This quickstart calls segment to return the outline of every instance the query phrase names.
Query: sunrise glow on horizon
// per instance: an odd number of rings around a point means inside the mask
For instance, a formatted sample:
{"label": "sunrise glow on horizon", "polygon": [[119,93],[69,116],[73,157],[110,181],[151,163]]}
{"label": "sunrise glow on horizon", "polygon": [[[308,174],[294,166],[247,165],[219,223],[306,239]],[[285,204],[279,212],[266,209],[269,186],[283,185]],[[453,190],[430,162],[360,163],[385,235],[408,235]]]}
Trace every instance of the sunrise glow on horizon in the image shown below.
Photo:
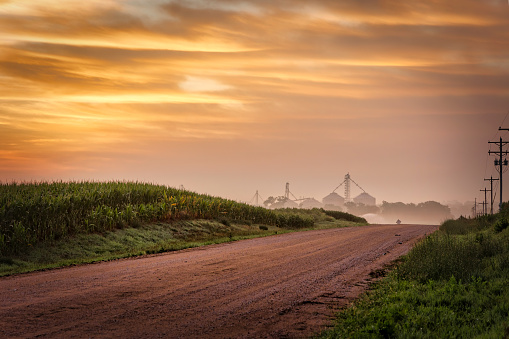
{"label": "sunrise glow on horizon", "polygon": [[509,6],[506,0],[402,1],[375,0],[317,1],[154,0],[61,1],[51,0],[0,0],[0,181],[79,180],[136,180],[158,183],[247,202],[257,190],[264,197],[283,194],[285,182],[291,182],[293,194],[320,199],[337,187],[347,172],[379,201],[421,202],[426,201],[474,200],[485,186],[484,177],[497,176],[487,141],[509,136],[508,132],[497,132],[509,111]]}

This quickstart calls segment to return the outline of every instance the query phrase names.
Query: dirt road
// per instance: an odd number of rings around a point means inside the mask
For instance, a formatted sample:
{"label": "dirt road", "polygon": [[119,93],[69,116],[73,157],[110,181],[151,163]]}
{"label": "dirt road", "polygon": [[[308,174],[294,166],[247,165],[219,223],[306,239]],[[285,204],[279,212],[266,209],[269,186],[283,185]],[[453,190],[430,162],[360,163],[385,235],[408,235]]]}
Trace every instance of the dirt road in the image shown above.
{"label": "dirt road", "polygon": [[371,273],[405,253],[417,239],[436,230],[437,226],[405,225],[372,225],[372,226],[301,232],[210,246],[145,257],[108,262],[0,278],[0,337],[87,338],[281,338],[306,337],[324,327],[329,321],[334,308],[347,304],[365,288]]}

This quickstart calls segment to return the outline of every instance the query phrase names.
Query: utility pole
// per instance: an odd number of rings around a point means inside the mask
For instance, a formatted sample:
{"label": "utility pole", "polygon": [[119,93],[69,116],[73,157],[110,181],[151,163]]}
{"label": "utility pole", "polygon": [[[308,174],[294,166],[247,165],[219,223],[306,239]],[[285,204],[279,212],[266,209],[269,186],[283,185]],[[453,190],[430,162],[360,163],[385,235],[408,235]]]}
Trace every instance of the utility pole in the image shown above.
{"label": "utility pole", "polygon": [[488,214],[487,209],[487,191],[490,191],[486,188],[482,190],[480,190],[480,191],[485,193],[485,198],[483,204],[482,202],[483,208],[483,215],[487,215]]}
{"label": "utility pole", "polygon": [[476,199],[478,198],[475,198],[474,203],[474,208],[473,206],[474,214],[474,218],[477,218],[477,204]]}
{"label": "utility pole", "polygon": [[478,205],[482,205],[483,207],[483,211],[481,212],[479,212],[478,216],[482,216],[484,212],[484,204],[485,203],[481,202],[479,203],[478,204]]}
{"label": "utility pole", "polygon": [[494,204],[493,195],[493,181],[500,180],[498,179],[493,179],[492,175],[490,179],[483,179],[486,181],[490,181],[490,192],[491,196],[490,203],[490,214],[493,215],[493,202]]}
{"label": "utility pole", "polygon": [[[508,144],[509,142],[505,141],[504,142],[500,136],[500,141],[498,142],[493,142],[489,141],[488,143],[491,144],[495,144],[499,146],[499,151],[489,151],[489,154],[495,154],[499,156],[499,159],[495,159],[495,166],[499,166],[498,172],[499,170],[500,192],[500,196],[499,211],[501,210],[502,206],[503,199],[502,195],[503,187],[503,179],[502,181],[503,173],[503,165],[507,166],[509,164],[508,163],[507,159],[503,159],[503,156],[508,154],[509,152],[508,151],[504,151],[503,152],[502,147]],[[505,130],[509,131],[509,129],[503,129],[499,126],[499,130]]]}

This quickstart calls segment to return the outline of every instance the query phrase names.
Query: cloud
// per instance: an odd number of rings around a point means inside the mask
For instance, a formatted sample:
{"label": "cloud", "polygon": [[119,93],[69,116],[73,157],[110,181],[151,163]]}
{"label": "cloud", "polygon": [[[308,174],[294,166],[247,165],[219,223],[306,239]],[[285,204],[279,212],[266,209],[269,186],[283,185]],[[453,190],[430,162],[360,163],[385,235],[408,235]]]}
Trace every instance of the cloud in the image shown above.
{"label": "cloud", "polygon": [[[425,140],[429,131],[420,130],[419,126],[430,128],[445,141],[440,117],[445,115],[469,120],[472,134],[480,120],[470,118],[507,111],[509,87],[509,50],[505,47],[509,37],[508,5],[503,1],[393,1],[389,0],[345,1],[260,0],[255,2],[231,0],[201,1],[140,0],[70,1],[39,0],[0,1],[0,159],[9,165],[1,173],[36,173],[30,166],[30,159],[55,173],[78,173],[81,165],[89,172],[104,173],[107,167],[94,164],[97,159],[114,159],[127,164],[129,151],[134,159],[160,161],[161,156],[186,159],[186,152],[199,155],[213,160],[215,151],[247,164],[266,163],[258,145],[283,173],[295,172],[303,152],[318,163],[326,158],[319,151],[342,152],[344,161],[330,160],[336,167],[346,162],[368,164],[359,154],[367,154],[372,144],[383,144],[395,148],[378,165],[380,173],[391,176],[392,164],[408,149],[398,147],[397,130],[412,130],[407,136]],[[423,143],[422,154],[431,157],[439,146],[435,143]],[[424,163],[416,156],[406,162],[413,172]],[[303,166],[302,173],[316,171],[310,166]],[[455,128],[448,120],[447,129]],[[462,145],[455,145],[458,155]]]}
{"label": "cloud", "polygon": [[230,86],[221,83],[215,80],[211,79],[204,78],[191,76],[187,76],[185,81],[181,82],[178,86],[182,89],[189,92],[207,92],[222,91],[231,88]]}

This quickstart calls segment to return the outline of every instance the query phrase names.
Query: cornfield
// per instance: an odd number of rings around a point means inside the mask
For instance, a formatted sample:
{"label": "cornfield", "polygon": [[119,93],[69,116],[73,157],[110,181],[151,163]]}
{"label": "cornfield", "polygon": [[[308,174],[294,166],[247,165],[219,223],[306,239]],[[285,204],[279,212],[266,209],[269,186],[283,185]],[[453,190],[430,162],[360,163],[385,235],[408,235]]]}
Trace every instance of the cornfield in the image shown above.
{"label": "cornfield", "polygon": [[226,218],[233,221],[243,221],[291,228],[308,227],[313,226],[313,220],[295,215],[286,215],[260,207],[256,207],[237,202],[160,185],[135,182],[42,182],[40,183],[16,183],[0,184],[0,255],[18,252],[39,242],[55,240],[71,235],[85,233],[103,232],[147,222],[169,222],[173,220],[192,219],[217,219]]}

